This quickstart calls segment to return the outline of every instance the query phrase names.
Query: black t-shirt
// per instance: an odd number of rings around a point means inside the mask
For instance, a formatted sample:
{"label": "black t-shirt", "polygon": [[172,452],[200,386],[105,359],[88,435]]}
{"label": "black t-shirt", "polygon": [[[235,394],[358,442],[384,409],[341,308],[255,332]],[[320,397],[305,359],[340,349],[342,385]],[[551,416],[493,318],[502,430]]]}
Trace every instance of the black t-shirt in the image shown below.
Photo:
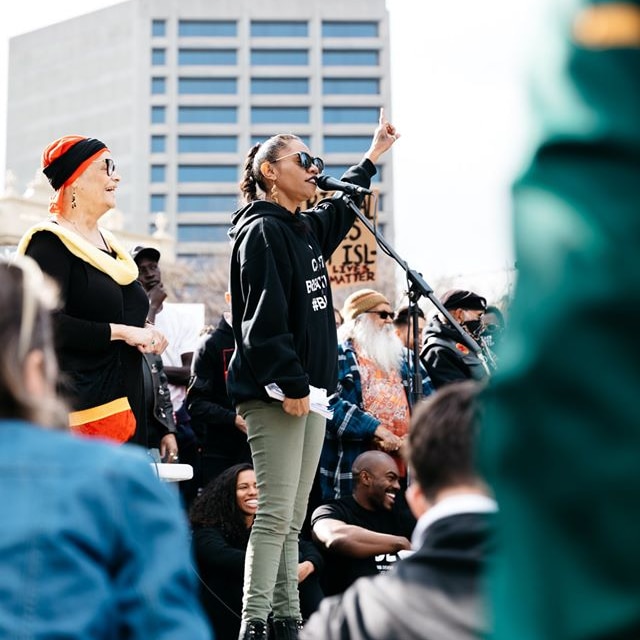
{"label": "black t-shirt", "polygon": [[[399,508],[395,507],[390,511],[383,510],[371,511],[361,507],[351,495],[320,506],[313,512],[311,521],[312,527],[322,519],[333,519],[380,533],[410,538],[415,521]],[[341,593],[360,577],[374,575],[388,570],[399,559],[396,553],[376,555],[365,558],[356,558],[325,551],[325,580],[324,589],[326,595]]]}

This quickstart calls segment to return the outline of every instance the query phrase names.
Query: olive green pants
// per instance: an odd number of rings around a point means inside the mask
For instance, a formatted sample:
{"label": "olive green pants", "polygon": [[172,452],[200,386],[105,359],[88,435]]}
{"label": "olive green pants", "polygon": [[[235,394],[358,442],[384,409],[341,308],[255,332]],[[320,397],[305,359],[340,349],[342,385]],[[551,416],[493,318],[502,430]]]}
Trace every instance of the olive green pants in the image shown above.
{"label": "olive green pants", "polygon": [[251,533],[245,561],[244,593],[242,618],[246,621],[254,619],[266,620],[271,610],[276,618],[300,618],[300,611],[297,576],[298,560],[298,538],[305,519],[308,499],[318,464],[325,433],[325,418],[313,412],[301,418],[284,413],[281,403],[267,403],[260,401],[249,401],[239,405],[238,410],[247,423],[248,435],[259,490],[258,509]]}

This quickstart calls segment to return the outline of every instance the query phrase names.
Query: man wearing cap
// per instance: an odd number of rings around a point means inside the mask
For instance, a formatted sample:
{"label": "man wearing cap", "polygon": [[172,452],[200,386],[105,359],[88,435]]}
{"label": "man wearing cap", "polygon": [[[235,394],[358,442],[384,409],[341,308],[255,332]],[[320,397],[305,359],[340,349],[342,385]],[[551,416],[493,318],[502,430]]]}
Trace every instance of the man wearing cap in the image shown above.
{"label": "man wearing cap", "polygon": [[[159,264],[161,254],[156,248],[147,246],[137,246],[130,252],[139,268],[138,280],[145,290],[149,299],[149,310],[147,321],[153,324],[162,331],[169,341],[169,345],[162,355],[164,371],[168,379],[172,405],[178,430],[178,441],[181,461],[197,466],[197,456],[195,440],[189,422],[189,417],[185,405],[186,391],[190,376],[191,363],[204,320],[197,326],[188,315],[179,312],[179,306],[165,302],[167,295],[162,282],[162,276]],[[195,481],[191,483],[182,483],[180,488],[190,501],[195,488]]]}
{"label": "man wearing cap", "polygon": [[[400,471],[401,485],[406,478],[406,468],[399,454],[400,447],[408,431],[410,416],[410,370],[403,353],[403,345],[394,330],[392,308],[387,298],[381,293],[372,289],[361,289],[350,295],[345,302],[342,311],[344,322],[338,330],[338,395],[332,404],[333,416],[327,424],[319,471],[322,500],[335,499],[350,495],[353,487],[352,465],[358,455],[368,449],[376,448],[388,453],[397,461]],[[422,393],[425,397],[433,391],[429,378],[424,377]]]}
{"label": "man wearing cap", "polygon": [[192,358],[202,327],[194,324],[185,322],[186,318],[177,312],[174,305],[165,302],[167,295],[163,285],[161,271],[159,266],[160,252],[152,247],[136,246],[131,253],[140,270],[138,278],[149,298],[150,306],[147,320],[158,327],[162,326],[170,345],[163,354],[163,361],[170,386],[173,405],[176,412],[181,408],[186,395],[186,387],[189,381]]}
{"label": "man wearing cap", "polygon": [[[464,344],[458,331],[441,314],[435,314],[426,329],[424,346],[421,353],[421,358],[436,389],[455,381],[470,379],[482,380],[489,375],[488,365]],[[482,329],[481,320],[487,305],[485,298],[471,291],[457,289],[448,291],[439,299],[444,307],[469,335],[476,339]]]}

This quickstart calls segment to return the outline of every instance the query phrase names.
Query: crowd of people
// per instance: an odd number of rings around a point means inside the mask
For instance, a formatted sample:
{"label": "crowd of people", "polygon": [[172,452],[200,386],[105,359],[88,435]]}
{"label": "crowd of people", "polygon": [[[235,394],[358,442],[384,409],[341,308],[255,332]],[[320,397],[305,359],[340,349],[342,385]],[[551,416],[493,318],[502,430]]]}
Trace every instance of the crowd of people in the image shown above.
{"label": "crowd of people", "polygon": [[[93,138],[67,135],[46,146],[42,167],[54,190],[49,219],[30,228],[21,240],[14,261],[0,263],[2,290],[16,299],[2,315],[7,336],[17,350],[6,354],[22,367],[16,381],[1,380],[13,399],[2,438],[11,431],[25,440],[28,463],[16,458],[14,465],[23,470],[43,465],[34,486],[14,485],[18,497],[34,496],[46,480],[58,492],[41,513],[53,517],[42,530],[27,510],[14,509],[18,526],[5,543],[16,549],[15,567],[40,567],[14,576],[15,585],[41,584],[38,614],[28,621],[16,612],[10,625],[33,624],[35,636],[53,602],[47,598],[78,598],[79,585],[87,580],[87,603],[109,593],[108,603],[52,624],[71,637],[87,637],[97,625],[106,637],[154,637],[158,625],[189,638],[296,638],[327,597],[339,597],[361,578],[387,573],[411,548],[419,510],[407,502],[410,459],[407,452],[416,392],[426,403],[445,382],[486,377],[491,371],[482,355],[460,353],[460,330],[478,339],[486,300],[476,293],[457,290],[446,294],[447,317],[432,317],[424,332],[425,343],[417,362],[407,306],[396,309],[382,292],[365,287],[350,294],[340,309],[334,308],[326,263],[355,220],[354,208],[337,195],[302,213],[301,205],[313,196],[323,165],[297,136],[281,134],[251,148],[241,187],[246,204],[234,215],[230,232],[233,242],[226,310],[213,328],[189,321],[166,296],[158,248],[139,245],[128,250],[98,222],[113,205],[120,177],[108,146]],[[376,171],[375,164],[400,136],[382,112],[368,152],[342,179],[366,188]],[[175,488],[153,477],[160,464],[189,463],[194,477]],[[330,419],[309,408],[312,387],[328,391]],[[69,557],[57,570],[59,584],[42,585],[49,562],[63,563],[56,554]],[[449,342],[438,341],[439,357],[432,357],[431,334],[436,323]],[[264,386],[277,383],[285,399],[274,403]],[[42,462],[47,446],[59,461],[53,466]],[[413,389],[415,366],[421,369],[419,389]],[[421,342],[426,314],[419,308]],[[66,586],[63,571],[74,573]]]}
{"label": "crowd of people", "polygon": [[[218,638],[295,638],[326,597],[340,595],[360,578],[387,572],[410,547],[416,518],[404,496],[409,484],[406,451],[415,391],[424,399],[436,392],[429,358],[413,359],[408,308],[396,310],[383,292],[366,288],[352,292],[340,309],[334,308],[326,263],[355,220],[353,206],[337,195],[302,213],[301,205],[313,197],[323,165],[298,137],[282,133],[249,150],[241,187],[246,203],[233,217],[228,309],[213,328],[187,321],[177,305],[167,299],[157,248],[139,245],[128,250],[98,222],[113,205],[120,177],[108,146],[93,138],[66,136],[47,145],[41,163],[54,190],[49,219],[28,229],[19,245],[14,263],[2,263],[4,277],[37,273],[43,284],[37,293],[28,291],[26,276],[13,293],[22,312],[12,317],[23,359],[34,328],[34,313],[53,328],[37,345],[50,400],[49,412],[17,411],[7,417],[71,431],[72,439],[60,438],[61,455],[76,448],[78,460],[69,471],[77,474],[100,455],[109,458],[85,499],[105,500],[110,470],[123,454],[122,476],[133,475],[126,458],[192,466],[194,478],[175,487],[158,487],[156,492],[169,502],[183,551],[174,553],[177,587],[191,591],[181,611]],[[366,188],[376,171],[375,164],[400,136],[382,112],[368,152],[342,179]],[[315,387],[328,391],[330,419],[310,409],[310,390]],[[465,313],[480,318],[477,294],[458,292]],[[85,512],[83,525],[97,532],[100,519],[116,513],[112,505],[103,513]],[[164,538],[148,532],[139,542],[155,552],[173,534],[169,528]],[[154,519],[140,506],[129,529],[151,527]],[[100,557],[106,573],[114,572],[115,549],[105,546]],[[123,487],[128,497],[113,495],[122,510],[133,509],[135,489]],[[275,382],[285,398],[274,403],[264,387]],[[141,558],[139,581],[158,580]],[[73,569],[79,582],[90,568],[79,557]],[[36,297],[51,289],[58,301],[48,307]],[[73,528],[76,508],[65,514],[58,526]],[[145,602],[134,583],[126,597]],[[415,364],[421,368],[420,389],[413,389]],[[472,369],[461,369],[458,378],[476,377]],[[132,535],[125,526],[112,537]],[[25,312],[31,295],[36,311]],[[79,543],[68,552],[81,556]],[[16,392],[16,406],[26,399]],[[145,481],[154,481],[151,467]]]}
{"label": "crowd of people", "polygon": [[[637,33],[623,26],[638,19],[640,5],[578,0],[564,11],[555,50],[564,52],[558,76],[573,86],[562,101],[540,91],[548,116],[536,154],[515,188],[520,281],[510,313],[474,290],[444,291],[436,311],[393,302],[376,288],[361,288],[334,309],[326,263],[355,220],[353,210],[339,194],[303,211],[325,166],[296,135],[280,134],[250,148],[240,189],[245,203],[232,217],[228,304],[216,328],[188,327],[166,298],[156,248],[139,246],[128,250],[98,222],[113,206],[121,178],[108,146],[92,137],[64,136],[45,148],[41,165],[54,190],[49,219],[27,230],[13,259],[0,261],[0,495],[4,496],[0,554],[0,636],[9,638],[138,639],[436,639],[625,640],[638,637],[636,497],[636,355],[620,341],[635,319],[636,182],[634,158],[637,115],[626,99],[636,64]],[[379,159],[401,136],[382,111],[369,149],[342,179],[368,189]],[[194,479],[177,487],[159,480],[152,462],[191,464]],[[313,387],[328,391],[330,419],[310,408]],[[598,117],[568,118],[560,111],[573,101],[583,115],[591,105]],[[275,382],[284,398],[273,402],[265,387]],[[599,377],[581,361],[599,355]],[[541,474],[540,451],[549,459]]]}

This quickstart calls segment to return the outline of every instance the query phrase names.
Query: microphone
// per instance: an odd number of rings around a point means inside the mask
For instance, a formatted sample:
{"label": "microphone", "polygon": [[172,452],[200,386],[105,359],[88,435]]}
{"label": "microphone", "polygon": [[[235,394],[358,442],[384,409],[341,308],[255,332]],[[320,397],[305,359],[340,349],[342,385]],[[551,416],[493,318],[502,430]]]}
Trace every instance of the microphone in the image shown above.
{"label": "microphone", "polygon": [[321,174],[316,177],[316,185],[321,189],[327,191],[342,191],[350,195],[371,195],[372,191],[358,185],[342,181],[324,174]]}

